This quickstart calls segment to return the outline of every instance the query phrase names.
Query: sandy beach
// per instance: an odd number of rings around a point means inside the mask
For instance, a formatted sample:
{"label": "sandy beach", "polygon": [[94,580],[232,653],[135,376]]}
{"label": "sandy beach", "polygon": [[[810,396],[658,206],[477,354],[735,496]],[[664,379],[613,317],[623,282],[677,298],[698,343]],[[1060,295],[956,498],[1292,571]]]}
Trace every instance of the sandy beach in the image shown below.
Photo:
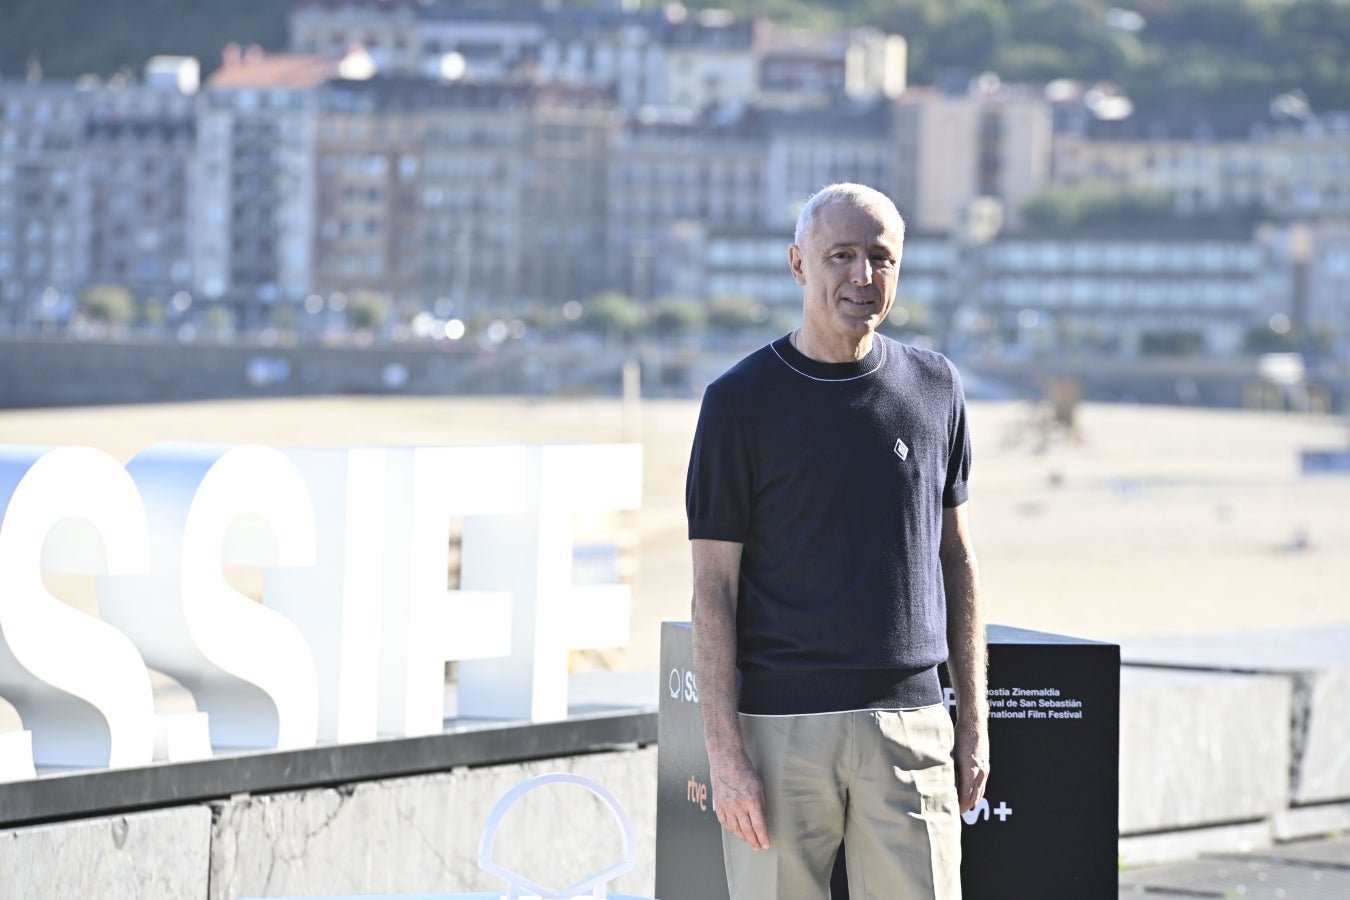
{"label": "sandy beach", "polygon": [[[1350,622],[1350,475],[1300,475],[1300,450],[1348,446],[1350,425],[1344,417],[1132,406],[1085,405],[1079,411],[1077,436],[1042,430],[1027,403],[973,403],[971,409],[974,449],[971,510],[989,622],[1095,638]],[[125,461],[159,439],[296,446],[479,444],[509,442],[612,442],[635,436],[644,446],[644,505],[632,518],[637,538],[632,641],[627,648],[598,657],[614,669],[651,670],[658,666],[659,622],[689,617],[690,576],[683,508],[684,471],[697,412],[696,401],[647,401],[628,422],[618,399],[588,399],[335,397],[0,412],[0,444],[91,445]],[[91,577],[52,576],[48,587],[71,604],[93,611]]]}

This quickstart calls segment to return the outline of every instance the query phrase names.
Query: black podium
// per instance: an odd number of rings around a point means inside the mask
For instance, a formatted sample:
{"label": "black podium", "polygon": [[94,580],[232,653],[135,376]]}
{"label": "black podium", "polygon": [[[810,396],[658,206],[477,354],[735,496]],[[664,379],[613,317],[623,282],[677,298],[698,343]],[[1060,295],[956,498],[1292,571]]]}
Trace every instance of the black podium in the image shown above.
{"label": "black podium", "polygon": [[[992,770],[984,802],[964,817],[962,882],[965,900],[1005,900],[1010,897],[1114,900],[1118,895],[1117,856],[1120,650],[1117,645],[1000,626],[988,626]],[[664,900],[726,900],[720,831],[712,806],[697,684],[693,675],[690,623],[668,622],[662,624],[662,684],[659,713],[656,896]]]}

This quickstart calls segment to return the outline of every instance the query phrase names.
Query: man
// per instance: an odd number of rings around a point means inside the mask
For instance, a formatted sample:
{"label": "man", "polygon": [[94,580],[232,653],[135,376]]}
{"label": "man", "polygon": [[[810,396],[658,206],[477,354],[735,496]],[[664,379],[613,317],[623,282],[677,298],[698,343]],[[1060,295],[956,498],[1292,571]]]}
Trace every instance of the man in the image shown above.
{"label": "man", "polygon": [[[961,380],[946,358],[874,334],[894,301],[905,223],[890,199],[869,187],[845,184],[824,188],[803,207],[789,255],[791,274],[804,291],[801,327],[747,357],[709,386],[704,398],[688,471],[687,503],[694,572],[693,639],[716,813],[722,825],[728,882],[733,900],[824,900],[840,841],[844,842],[851,900],[959,897],[960,812],[978,804],[989,771],[984,641],[976,562],[966,522],[969,445]],[[944,704],[936,666],[946,659],[958,699],[955,730]]]}

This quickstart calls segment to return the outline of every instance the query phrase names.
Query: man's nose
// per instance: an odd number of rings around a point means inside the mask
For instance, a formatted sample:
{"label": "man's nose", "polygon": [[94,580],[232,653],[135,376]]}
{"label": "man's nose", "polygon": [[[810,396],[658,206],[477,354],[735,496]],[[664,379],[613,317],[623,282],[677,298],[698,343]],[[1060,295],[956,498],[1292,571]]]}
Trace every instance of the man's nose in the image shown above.
{"label": "man's nose", "polygon": [[864,257],[855,263],[851,276],[851,281],[857,285],[865,285],[870,283],[872,279],[873,269],[869,258]]}

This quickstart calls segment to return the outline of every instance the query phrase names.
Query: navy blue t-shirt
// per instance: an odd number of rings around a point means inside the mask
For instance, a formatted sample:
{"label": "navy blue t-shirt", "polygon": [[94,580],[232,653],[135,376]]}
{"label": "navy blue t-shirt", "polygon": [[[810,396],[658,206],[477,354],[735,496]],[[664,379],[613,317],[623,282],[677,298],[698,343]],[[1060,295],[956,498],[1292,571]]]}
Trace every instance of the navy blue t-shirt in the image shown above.
{"label": "navy blue t-shirt", "polygon": [[686,497],[690,538],[730,541],[743,544],[737,614],[740,711],[754,714],[801,714],[872,708],[910,708],[942,702],[935,666],[947,658],[945,597],[938,553],[944,509],[966,502],[970,455],[963,391],[957,371],[944,356],[875,335],[870,354],[855,363],[820,363],[797,353],[786,336],[750,355],[711,384],[704,396],[689,466]]}

